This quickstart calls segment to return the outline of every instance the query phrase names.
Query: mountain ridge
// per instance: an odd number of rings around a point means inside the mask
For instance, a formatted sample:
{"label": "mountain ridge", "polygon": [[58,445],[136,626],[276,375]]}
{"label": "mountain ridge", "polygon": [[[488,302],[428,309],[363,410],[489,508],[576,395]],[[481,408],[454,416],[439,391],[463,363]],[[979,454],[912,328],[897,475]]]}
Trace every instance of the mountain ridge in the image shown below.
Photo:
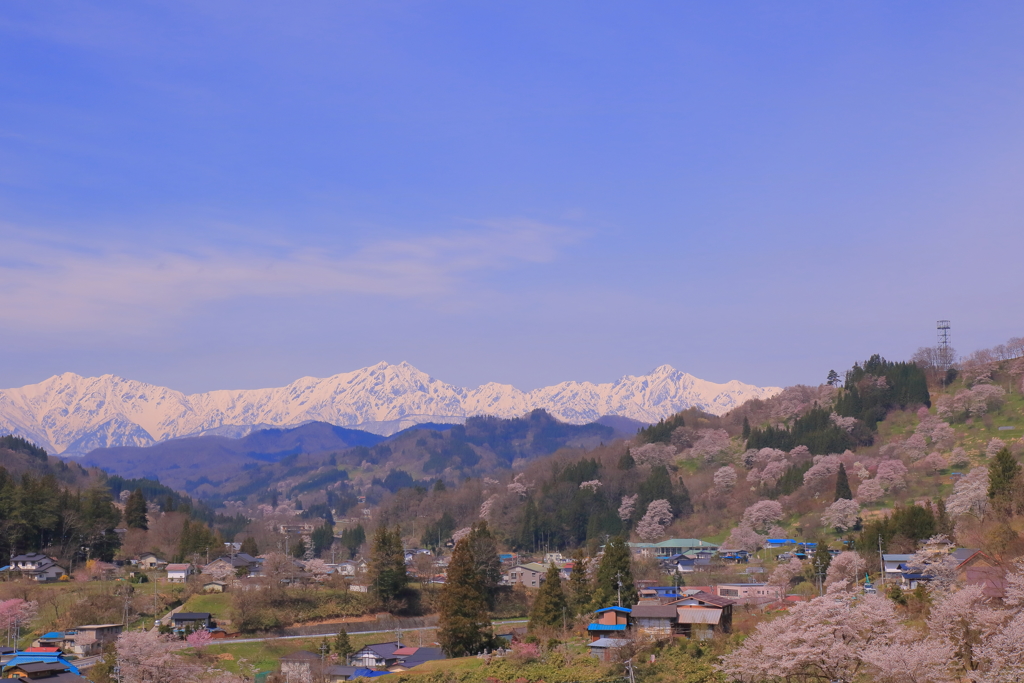
{"label": "mountain ridge", "polygon": [[315,420],[347,428],[368,431],[386,436],[423,422],[460,423],[470,416],[518,417],[540,407],[564,423],[585,424],[610,415],[651,423],[692,406],[719,415],[752,398],[768,398],[781,390],[776,387],[757,387],[734,380],[718,385],[663,364],[644,376],[625,375],[614,382],[601,384],[569,381],[525,392],[510,385],[487,383],[470,390],[435,379],[406,362],[382,363],[326,378],[302,377],[283,387],[248,390],[218,390],[187,395],[178,391],[109,374],[86,378],[73,373],[63,373],[24,387],[0,390],[0,431],[25,437],[55,453],[78,456],[100,447],[147,446],[173,438],[205,434],[220,434],[237,438],[261,428],[292,427]]}

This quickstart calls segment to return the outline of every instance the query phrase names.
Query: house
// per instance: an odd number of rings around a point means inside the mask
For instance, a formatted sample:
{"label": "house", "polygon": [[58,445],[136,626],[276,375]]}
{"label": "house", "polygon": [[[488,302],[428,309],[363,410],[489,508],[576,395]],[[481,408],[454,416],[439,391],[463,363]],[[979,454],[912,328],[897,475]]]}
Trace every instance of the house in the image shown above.
{"label": "house", "polygon": [[335,570],[334,572],[342,576],[349,576],[347,577],[355,576],[356,572],[356,563],[353,561],[344,561],[333,565],[327,565]]}
{"label": "house", "polygon": [[590,643],[589,648],[591,656],[596,657],[603,662],[610,663],[616,661],[616,652],[621,648],[629,644],[630,641],[626,639],[602,637]]}
{"label": "house", "polygon": [[771,549],[792,546],[796,544],[795,539],[772,539],[770,538],[765,540],[765,547]]}
{"label": "house", "polygon": [[358,671],[360,667],[338,665],[334,665],[327,668],[324,673],[327,683],[337,683],[341,681],[347,681],[355,678],[356,671]]}
{"label": "house", "polygon": [[675,561],[675,571],[681,574],[698,572],[699,571],[709,571],[711,567],[711,560],[707,558],[692,558],[684,556]]}
{"label": "house", "polygon": [[783,597],[782,587],[763,583],[734,583],[730,584],[720,584],[715,587],[715,594],[720,597],[728,598],[740,604],[764,603],[776,601]]}
{"label": "house", "polygon": [[202,589],[204,593],[222,593],[226,591],[228,584],[223,581],[209,581],[203,584]]}
{"label": "house", "polygon": [[884,577],[898,579],[905,569],[904,565],[910,561],[912,555],[908,554],[883,554]]}
{"label": "house", "polygon": [[967,585],[981,585],[985,595],[990,598],[1003,598],[1008,583],[1005,577],[1005,570],[1000,567],[987,555],[979,550],[965,549],[959,549],[952,554],[960,561],[957,567],[958,580]]}
{"label": "house", "polygon": [[56,581],[66,574],[65,569],[59,565],[51,558],[40,553],[30,553],[16,556],[12,558],[8,571],[20,573],[22,577],[27,578],[40,583]]}
{"label": "house", "polygon": [[262,560],[251,556],[245,553],[237,553],[232,555],[219,558],[204,566],[201,573],[220,580],[234,577],[257,576],[262,573]]}
{"label": "house", "polygon": [[409,670],[425,662],[446,659],[446,656],[440,648],[430,647],[401,647],[394,651],[393,656],[398,657],[400,661],[387,668],[391,673],[397,673]]}
{"label": "house", "polygon": [[595,620],[588,625],[588,632],[594,640],[611,635],[623,635],[628,628],[631,609],[614,606],[595,611]]}
{"label": "house", "polygon": [[503,577],[503,583],[506,585],[522,585],[528,587],[536,588],[540,586],[546,574],[547,568],[538,563],[527,563],[512,567]]}
{"label": "house", "polygon": [[674,635],[677,622],[677,606],[670,604],[638,604],[633,607],[630,616],[630,623],[636,633],[647,636],[656,637],[664,637]]}
{"label": "house", "polygon": [[351,592],[364,593],[368,593],[369,586],[365,584],[349,584],[349,591]]}
{"label": "house", "polygon": [[180,612],[172,615],[172,623],[175,630],[183,630],[189,628],[193,630],[209,629],[212,625],[212,618],[210,613],[194,613]]}
{"label": "house", "polygon": [[4,679],[39,680],[49,683],[62,683],[69,682],[84,683],[88,680],[75,671],[72,671],[72,666],[68,663],[57,661],[36,661],[5,665],[3,671]]}
{"label": "house", "polygon": [[401,656],[396,656],[395,652],[400,649],[396,641],[368,645],[350,656],[350,663],[356,666],[386,668],[395,664],[401,659]]}
{"label": "house", "polygon": [[192,565],[188,563],[183,564],[168,564],[166,568],[167,572],[167,581],[175,583],[186,583],[189,577],[195,573]]}
{"label": "house", "polygon": [[307,651],[297,651],[281,657],[279,661],[281,673],[286,681],[309,681],[317,678],[323,664],[323,658],[318,654]]}
{"label": "house", "polygon": [[689,539],[670,539],[656,543],[628,543],[635,556],[665,558],[693,551],[704,550],[712,552],[717,551],[719,546],[709,542],[691,538]]}
{"label": "house", "polygon": [[676,629],[675,634],[698,639],[709,639],[715,632],[730,633],[731,629],[734,601],[702,591],[684,591],[685,597],[670,603],[677,608]]}
{"label": "house", "polygon": [[3,678],[41,679],[51,683],[64,683],[69,680],[78,683],[84,683],[85,679],[81,676],[78,668],[61,654],[14,652],[4,658]]}
{"label": "house", "polygon": [[63,650],[79,656],[89,656],[101,653],[105,644],[116,641],[124,629],[122,624],[96,624],[80,626],[73,630],[65,633]]}
{"label": "house", "polygon": [[153,553],[142,553],[135,564],[142,569],[151,570],[158,569],[169,564],[157,556]]}

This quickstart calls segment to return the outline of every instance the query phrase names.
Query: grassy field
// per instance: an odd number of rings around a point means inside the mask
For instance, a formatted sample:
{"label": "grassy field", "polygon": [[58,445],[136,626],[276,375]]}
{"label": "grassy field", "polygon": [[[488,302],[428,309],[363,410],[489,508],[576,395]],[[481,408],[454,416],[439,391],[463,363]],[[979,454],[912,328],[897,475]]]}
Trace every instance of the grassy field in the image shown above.
{"label": "grassy field", "polygon": [[192,596],[183,606],[182,611],[189,612],[210,613],[216,621],[220,621],[228,619],[231,606],[231,595],[228,593],[214,593],[212,594],[197,594]]}

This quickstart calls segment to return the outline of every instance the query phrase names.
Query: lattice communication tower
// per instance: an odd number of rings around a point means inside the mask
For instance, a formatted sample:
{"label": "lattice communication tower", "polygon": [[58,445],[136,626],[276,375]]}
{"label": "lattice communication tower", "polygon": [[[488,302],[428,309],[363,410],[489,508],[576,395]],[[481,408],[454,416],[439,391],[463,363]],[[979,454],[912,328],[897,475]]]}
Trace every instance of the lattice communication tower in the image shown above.
{"label": "lattice communication tower", "polygon": [[939,358],[944,370],[949,368],[952,362],[951,356],[950,335],[950,320],[939,320],[937,323],[937,347],[939,354]]}

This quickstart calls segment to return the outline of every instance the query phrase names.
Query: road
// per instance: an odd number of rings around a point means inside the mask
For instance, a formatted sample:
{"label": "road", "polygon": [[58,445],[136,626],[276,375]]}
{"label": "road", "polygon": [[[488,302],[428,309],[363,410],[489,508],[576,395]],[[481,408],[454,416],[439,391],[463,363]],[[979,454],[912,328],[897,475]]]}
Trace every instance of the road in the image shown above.
{"label": "road", "polygon": [[[277,636],[270,636],[258,638],[230,638],[213,641],[213,644],[228,644],[261,642],[273,640],[298,639],[310,639],[315,638],[330,637],[332,634],[321,634],[317,635],[299,635]],[[379,630],[351,632],[350,636],[372,634],[381,634],[396,633],[396,628]],[[438,626],[430,626],[428,627],[419,627],[415,628],[401,629],[402,633],[407,633],[417,631],[436,630]],[[503,626],[515,624],[528,623],[528,620],[522,620],[504,621],[494,624]]]}
{"label": "road", "polygon": [[95,656],[85,657],[73,660],[70,661],[75,667],[81,670],[83,669],[87,669],[99,663],[103,659],[103,655],[97,655]]}

